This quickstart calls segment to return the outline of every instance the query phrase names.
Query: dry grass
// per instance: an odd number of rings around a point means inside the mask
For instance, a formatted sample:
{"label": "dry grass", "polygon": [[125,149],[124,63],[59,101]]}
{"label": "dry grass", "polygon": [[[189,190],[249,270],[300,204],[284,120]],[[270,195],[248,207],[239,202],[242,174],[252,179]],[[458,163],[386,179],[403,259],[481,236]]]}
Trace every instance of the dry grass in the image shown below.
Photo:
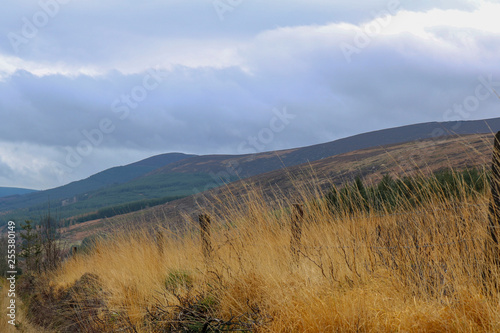
{"label": "dry grass", "polygon": [[[76,256],[47,278],[55,289],[67,290],[86,273],[97,274],[107,308],[95,316],[105,324],[99,329],[113,331],[119,320],[110,320],[114,316],[127,322],[126,326],[139,332],[148,332],[189,327],[193,332],[225,323],[227,327],[253,330],[259,332],[364,332],[387,331],[410,332],[485,332],[500,331],[500,311],[498,293],[493,286],[500,275],[485,258],[485,242],[487,238],[487,196],[480,195],[446,199],[439,193],[429,194],[423,207],[408,210],[408,198],[401,198],[401,207],[396,213],[364,212],[333,214],[317,189],[297,189],[298,197],[267,199],[255,188],[244,198],[229,195],[219,199],[223,208],[212,221],[212,253],[209,261],[203,258],[197,225],[194,220],[190,230],[181,236],[164,228],[160,246],[156,235],[147,231],[121,232],[102,242],[91,253]],[[305,213],[298,262],[290,249],[290,206],[300,199]],[[489,272],[490,279],[485,279],[485,272]]]}

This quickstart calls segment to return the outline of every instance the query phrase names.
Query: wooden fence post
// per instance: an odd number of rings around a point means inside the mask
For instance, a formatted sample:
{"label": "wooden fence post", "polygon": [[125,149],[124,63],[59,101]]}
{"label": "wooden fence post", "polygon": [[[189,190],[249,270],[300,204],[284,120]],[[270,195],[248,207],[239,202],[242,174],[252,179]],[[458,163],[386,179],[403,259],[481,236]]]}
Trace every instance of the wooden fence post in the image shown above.
{"label": "wooden fence post", "polygon": [[291,236],[291,251],[294,263],[298,264],[301,245],[302,225],[304,213],[301,204],[293,204],[292,208],[291,231],[292,235]]}
{"label": "wooden fence post", "polygon": [[162,256],[164,252],[164,234],[162,230],[157,230],[156,233],[156,243],[159,255]]}
{"label": "wooden fence post", "polygon": [[200,214],[199,217],[199,222],[201,231],[202,249],[203,254],[206,261],[209,262],[211,258],[212,250],[210,231],[210,225],[211,223],[210,216],[206,214]]}
{"label": "wooden fence post", "polygon": [[493,151],[492,166],[491,191],[491,195],[489,207],[489,229],[491,246],[492,247],[488,250],[492,252],[487,255],[491,255],[492,262],[498,266],[500,266],[499,248],[500,216],[500,131],[496,133]]}

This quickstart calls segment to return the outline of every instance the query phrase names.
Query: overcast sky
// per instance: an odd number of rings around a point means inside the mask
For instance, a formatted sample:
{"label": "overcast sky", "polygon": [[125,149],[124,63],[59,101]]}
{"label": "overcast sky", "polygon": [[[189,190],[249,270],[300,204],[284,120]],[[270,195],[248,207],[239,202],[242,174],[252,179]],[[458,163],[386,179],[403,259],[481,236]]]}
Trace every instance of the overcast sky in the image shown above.
{"label": "overcast sky", "polygon": [[298,0],[276,1],[252,0],[98,0],[4,0],[0,15],[0,185],[46,189],[84,178],[109,167],[126,164],[160,153],[179,152],[202,154],[237,154],[288,148],[321,143],[364,132],[421,122],[482,119],[500,116],[500,100],[491,93],[492,89],[500,90],[500,24],[500,5],[498,1],[425,0],[421,1],[366,0],[354,1]]}

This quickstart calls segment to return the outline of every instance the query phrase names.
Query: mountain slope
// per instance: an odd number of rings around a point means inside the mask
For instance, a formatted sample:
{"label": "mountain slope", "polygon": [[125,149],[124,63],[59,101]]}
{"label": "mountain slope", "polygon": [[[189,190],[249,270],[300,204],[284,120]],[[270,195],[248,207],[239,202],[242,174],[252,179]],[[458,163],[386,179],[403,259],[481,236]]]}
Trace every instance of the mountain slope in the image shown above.
{"label": "mountain slope", "polygon": [[463,135],[489,133],[500,130],[500,117],[486,120],[451,122],[445,122],[441,123],[435,122],[411,125],[365,133],[327,143],[305,147],[272,152],[268,152],[251,155],[224,155],[200,156],[170,164],[153,172],[152,174],[177,172],[200,173],[207,173],[223,179],[229,175],[245,178],[283,168],[310,162],[360,149],[427,139],[437,139],[451,135]]}

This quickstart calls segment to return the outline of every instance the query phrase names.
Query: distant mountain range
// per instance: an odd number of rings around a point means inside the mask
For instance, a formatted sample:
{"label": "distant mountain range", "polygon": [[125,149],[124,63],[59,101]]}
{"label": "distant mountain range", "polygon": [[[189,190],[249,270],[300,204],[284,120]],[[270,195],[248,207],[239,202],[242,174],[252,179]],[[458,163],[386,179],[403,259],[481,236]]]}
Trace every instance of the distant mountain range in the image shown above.
{"label": "distant mountain range", "polygon": [[247,155],[208,155],[200,156],[175,153],[159,155],[128,165],[109,169],[82,180],[53,189],[18,196],[0,197],[0,214],[6,219],[36,219],[46,212],[49,200],[51,208],[61,218],[71,218],[75,221],[85,221],[85,215],[90,213],[95,217],[100,210],[106,210],[108,216],[159,204],[187,196],[242,179],[325,159],[366,148],[442,137],[489,133],[500,130],[500,117],[486,120],[419,124],[370,132],[326,143],[305,147]]}
{"label": "distant mountain range", "polygon": [[6,187],[0,187],[0,197],[14,196],[26,194],[36,192],[36,190],[20,188]]}
{"label": "distant mountain range", "polygon": [[[151,157],[125,166],[114,167],[101,172],[79,181],[73,182],[63,186],[48,190],[25,194],[21,196],[0,198],[0,214],[5,215],[11,219],[36,219],[47,212],[48,203],[50,199],[51,207],[62,217],[67,217],[74,213],[75,215],[90,211],[107,204],[104,200],[102,203],[91,203],[82,208],[72,209],[74,204],[91,199],[93,195],[101,190],[115,186],[117,187],[125,183],[129,182],[158,168],[177,161],[195,156],[178,153],[171,153]],[[110,193],[110,200],[116,205],[116,199],[119,199],[118,203],[123,203],[123,198],[112,198]]]}

